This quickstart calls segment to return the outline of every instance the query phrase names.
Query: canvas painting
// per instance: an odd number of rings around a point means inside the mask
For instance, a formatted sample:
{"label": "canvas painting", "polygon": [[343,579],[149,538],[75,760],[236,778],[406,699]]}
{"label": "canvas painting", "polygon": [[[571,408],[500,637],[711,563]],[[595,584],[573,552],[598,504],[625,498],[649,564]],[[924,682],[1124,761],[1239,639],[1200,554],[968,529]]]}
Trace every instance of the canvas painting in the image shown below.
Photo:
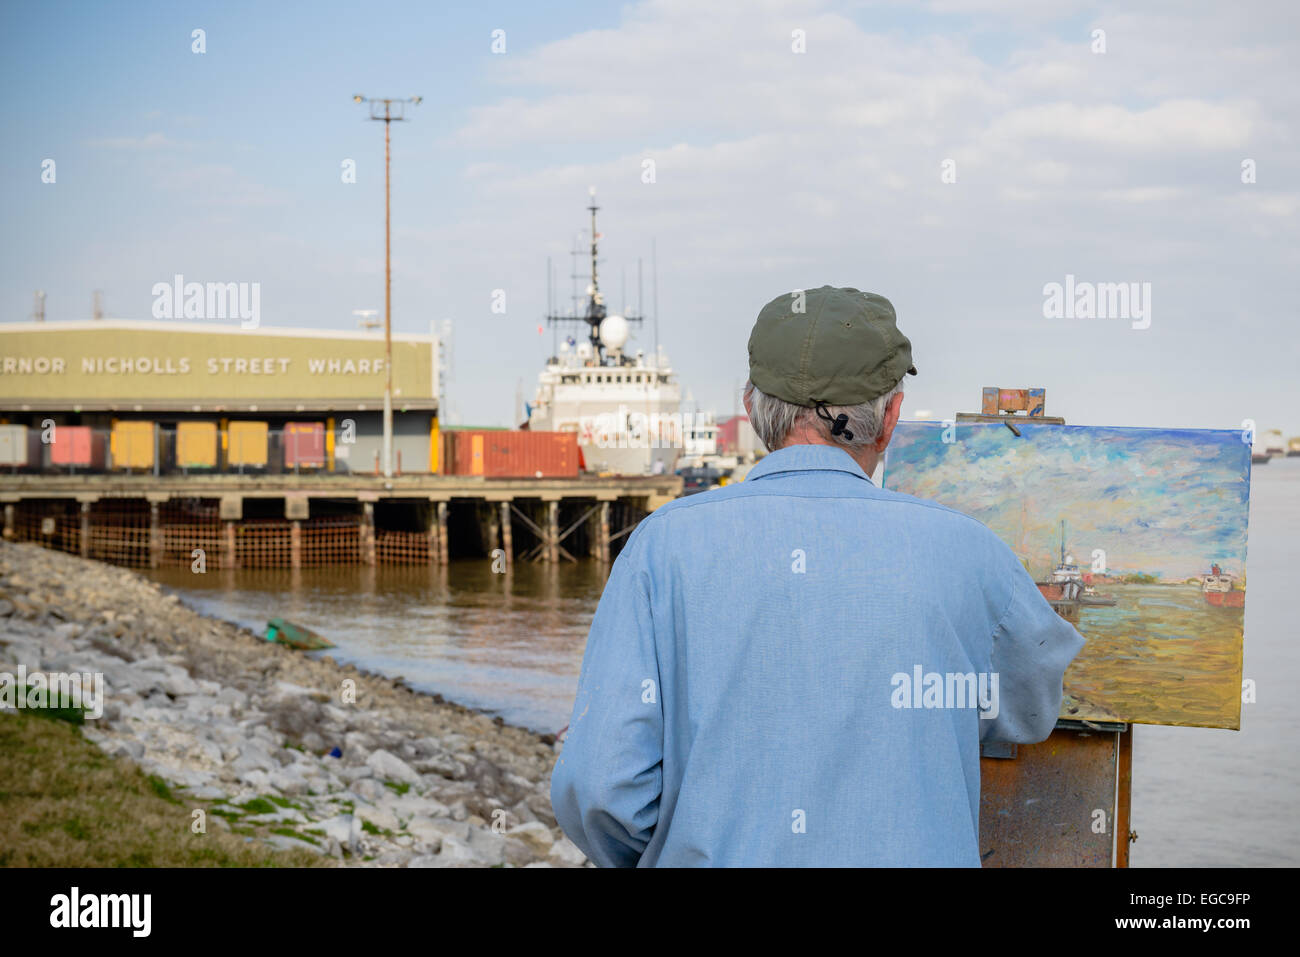
{"label": "canvas painting", "polygon": [[980,520],[1010,546],[1056,611],[1075,625],[1088,642],[1066,673],[1061,718],[1237,729],[1240,721],[1250,463],[1250,448],[1239,431],[1093,427],[1034,424],[1015,418],[1015,431],[1001,423],[900,422],[885,457],[885,487],[944,504]]}

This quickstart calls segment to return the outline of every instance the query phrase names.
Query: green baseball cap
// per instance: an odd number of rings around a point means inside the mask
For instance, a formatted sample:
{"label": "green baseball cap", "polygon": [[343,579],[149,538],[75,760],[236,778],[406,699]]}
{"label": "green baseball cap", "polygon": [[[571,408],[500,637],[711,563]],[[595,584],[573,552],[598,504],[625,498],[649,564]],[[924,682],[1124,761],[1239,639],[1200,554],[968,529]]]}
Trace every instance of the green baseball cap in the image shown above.
{"label": "green baseball cap", "polygon": [[873,400],[893,389],[906,373],[915,375],[910,342],[897,328],[895,309],[885,297],[855,289],[826,286],[783,294],[762,307],[748,341],[750,381],[761,391],[806,408],[821,402],[835,406],[855,405]]}

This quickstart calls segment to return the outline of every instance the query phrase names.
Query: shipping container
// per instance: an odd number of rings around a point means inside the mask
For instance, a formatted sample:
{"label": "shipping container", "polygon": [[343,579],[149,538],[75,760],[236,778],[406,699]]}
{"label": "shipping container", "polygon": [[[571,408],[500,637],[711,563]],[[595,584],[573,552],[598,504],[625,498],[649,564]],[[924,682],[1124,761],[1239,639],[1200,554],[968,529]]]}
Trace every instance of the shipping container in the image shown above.
{"label": "shipping container", "polygon": [[175,463],[177,467],[188,469],[215,469],[218,463],[218,430],[215,422],[197,421],[185,421],[177,423],[175,441]]}
{"label": "shipping container", "polygon": [[229,467],[267,468],[268,462],[268,423],[263,421],[230,421],[227,426],[226,435],[228,446],[226,462]]}
{"label": "shipping container", "polygon": [[151,421],[127,420],[118,420],[113,423],[110,439],[110,449],[113,469],[152,469],[154,463],[155,443],[155,423]]}
{"label": "shipping container", "polygon": [[105,443],[103,434],[87,426],[55,425],[52,431],[50,446],[50,464],[57,466],[101,469],[105,464]]}
{"label": "shipping container", "polygon": [[449,430],[442,433],[450,439],[449,471],[444,474],[479,475],[489,478],[571,478],[578,476],[578,456],[577,437],[575,433],[561,432],[498,430]]}
{"label": "shipping container", "polygon": [[0,467],[19,468],[39,467],[43,464],[39,430],[18,424],[0,424]]}
{"label": "shipping container", "polygon": [[323,468],[326,462],[325,435],[324,424],[319,422],[287,422],[284,427],[282,442],[284,457],[284,467],[289,468],[301,467],[310,468]]}

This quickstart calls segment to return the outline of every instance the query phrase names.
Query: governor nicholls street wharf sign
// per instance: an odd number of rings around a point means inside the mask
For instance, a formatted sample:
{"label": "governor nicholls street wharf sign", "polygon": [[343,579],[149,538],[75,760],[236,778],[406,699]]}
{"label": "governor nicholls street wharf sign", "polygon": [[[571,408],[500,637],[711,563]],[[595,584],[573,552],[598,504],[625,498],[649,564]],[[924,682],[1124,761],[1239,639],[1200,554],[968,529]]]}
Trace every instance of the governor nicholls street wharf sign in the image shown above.
{"label": "governor nicholls street wharf sign", "polygon": [[[260,327],[255,329],[190,322],[102,320],[0,324],[0,408],[14,410],[60,410],[177,409],[207,411],[381,408],[384,385],[384,342],[382,333]],[[393,334],[394,406],[399,409],[435,409],[437,393],[437,341],[434,335]]]}

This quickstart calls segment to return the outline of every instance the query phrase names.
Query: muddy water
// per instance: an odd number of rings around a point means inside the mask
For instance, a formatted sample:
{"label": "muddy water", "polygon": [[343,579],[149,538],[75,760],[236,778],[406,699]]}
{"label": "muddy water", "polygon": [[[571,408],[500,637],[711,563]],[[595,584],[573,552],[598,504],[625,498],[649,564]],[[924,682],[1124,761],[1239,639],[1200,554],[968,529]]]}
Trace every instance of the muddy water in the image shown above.
{"label": "muddy water", "polygon": [[[262,629],[268,617],[283,616],[316,629],[338,643],[335,658],[408,680],[411,684],[537,730],[555,731],[567,723],[587,630],[603,584],[601,569],[589,563],[559,566],[519,565],[509,576],[493,575],[487,561],[466,561],[441,569],[362,568],[193,574],[183,570],[157,572],[154,577],[176,588],[188,603],[208,613]],[[1295,689],[1300,682],[1300,625],[1295,578],[1300,566],[1300,458],[1277,460],[1253,471],[1248,595],[1245,613],[1245,676],[1256,681],[1257,702],[1242,706],[1241,731],[1142,726],[1136,729],[1133,826],[1140,836],[1132,851],[1133,865],[1300,865],[1300,750],[1297,746]],[[1139,609],[1165,608],[1173,638],[1192,619],[1208,628],[1240,626],[1242,611],[1207,609],[1197,589],[1172,586],[1125,586],[1116,608],[1089,608],[1083,628],[1100,642],[1120,636]],[[1141,686],[1097,690],[1099,694],[1142,695]],[[1207,677],[1188,672],[1193,687]],[[1205,699],[1199,707],[1215,708],[1223,703]],[[1203,672],[1220,666],[1208,660]]]}
{"label": "muddy water", "polygon": [[444,569],[398,567],[228,571],[196,575],[182,569],[153,572],[153,578],[176,589],[188,604],[210,615],[234,621],[262,632],[269,617],[282,617],[316,630],[339,646],[330,653],[336,660],[405,680],[412,686],[497,715],[511,723],[554,733],[567,723],[588,628],[605,578],[595,563],[549,567],[539,564],[521,564],[508,574],[492,574],[489,561],[454,561]]}

